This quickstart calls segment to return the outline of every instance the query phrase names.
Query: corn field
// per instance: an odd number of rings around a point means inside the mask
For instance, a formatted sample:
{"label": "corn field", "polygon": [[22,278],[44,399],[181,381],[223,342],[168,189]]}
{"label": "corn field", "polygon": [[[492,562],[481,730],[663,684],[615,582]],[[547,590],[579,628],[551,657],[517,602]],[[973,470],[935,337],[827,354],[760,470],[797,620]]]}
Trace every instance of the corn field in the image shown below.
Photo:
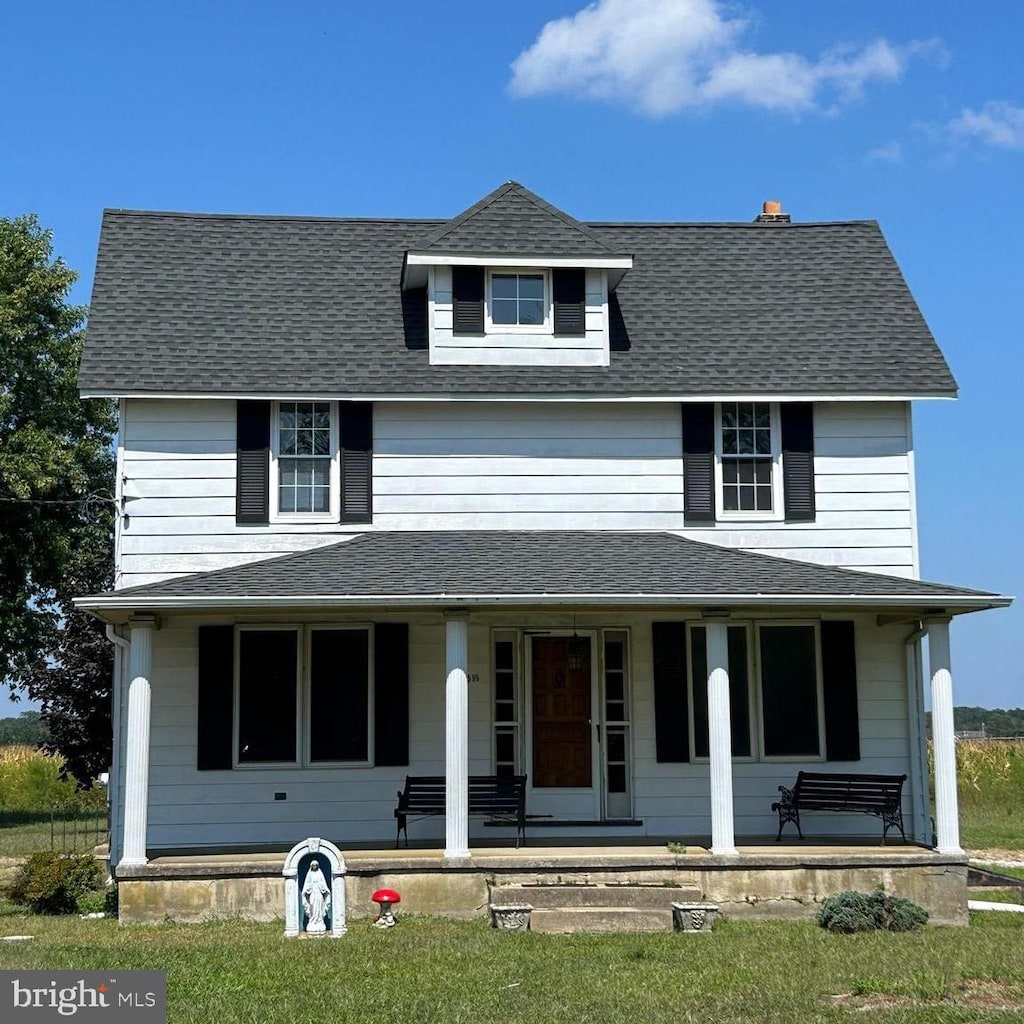
{"label": "corn field", "polygon": [[991,848],[1024,849],[1024,739],[990,739],[958,739],[956,748],[962,841],[968,849]]}

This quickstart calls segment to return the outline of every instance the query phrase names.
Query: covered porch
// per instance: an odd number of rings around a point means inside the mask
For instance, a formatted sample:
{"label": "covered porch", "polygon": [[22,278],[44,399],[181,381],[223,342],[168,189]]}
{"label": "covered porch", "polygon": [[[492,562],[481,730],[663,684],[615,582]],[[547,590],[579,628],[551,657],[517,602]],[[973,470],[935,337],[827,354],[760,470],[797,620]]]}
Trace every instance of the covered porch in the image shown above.
{"label": "covered porch", "polygon": [[[487,877],[501,862],[537,874],[541,857],[574,876],[625,856],[632,871],[680,870],[671,851],[686,848],[685,869],[708,879],[745,879],[755,904],[760,882],[797,870],[834,882],[844,870],[908,870],[933,878],[966,875],[957,819],[949,624],[954,615],[1009,603],[997,595],[780,559],[657,533],[479,533],[373,534],[295,555],[82,599],[79,603],[111,623],[123,668],[115,711],[114,863],[119,880],[154,883],[165,870],[183,883],[202,861],[172,862],[181,851],[285,849],[306,835],[321,835],[366,864],[367,878],[395,874]],[[799,770],[906,774],[902,810],[908,841],[878,848],[882,825],[867,815],[817,814],[799,846],[772,844],[778,785],[791,786]],[[512,851],[510,834],[469,815],[469,775],[527,775],[527,849]],[[396,793],[408,775],[444,775],[444,815],[414,825],[412,850],[390,854]],[[333,721],[353,706],[363,724],[338,747],[319,739],[317,706]],[[935,761],[934,851],[924,737],[924,686],[931,691]],[[320,663],[359,665],[363,684],[332,674],[333,703],[317,705]],[[246,695],[248,664],[291,665]],[[248,707],[269,709],[248,739]],[[265,732],[283,718],[291,740]],[[920,641],[928,636],[931,662],[924,667]]]}

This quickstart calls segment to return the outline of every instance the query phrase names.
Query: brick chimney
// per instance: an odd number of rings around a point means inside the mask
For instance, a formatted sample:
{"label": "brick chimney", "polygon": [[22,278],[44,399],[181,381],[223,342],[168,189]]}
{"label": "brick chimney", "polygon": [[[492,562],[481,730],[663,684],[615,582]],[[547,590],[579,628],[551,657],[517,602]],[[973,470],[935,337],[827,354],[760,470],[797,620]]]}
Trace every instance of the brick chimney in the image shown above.
{"label": "brick chimney", "polygon": [[762,211],[755,219],[755,223],[791,223],[791,215],[782,212],[782,205],[780,201],[776,200],[768,200],[763,203]]}

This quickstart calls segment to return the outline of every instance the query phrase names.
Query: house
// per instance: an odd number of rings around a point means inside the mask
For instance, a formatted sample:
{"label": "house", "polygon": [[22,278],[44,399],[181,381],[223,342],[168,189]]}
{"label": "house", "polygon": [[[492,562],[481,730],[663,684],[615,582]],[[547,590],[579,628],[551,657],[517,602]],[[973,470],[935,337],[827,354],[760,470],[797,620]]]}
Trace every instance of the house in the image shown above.
{"label": "house", "polygon": [[[116,590],[77,601],[107,622],[116,650],[112,863],[126,886],[280,874],[273,857],[307,835],[323,836],[353,854],[392,845],[395,799],[407,776],[446,776],[447,814],[412,824],[413,838],[436,854],[431,871],[488,871],[486,850],[510,835],[467,813],[467,775],[526,775],[530,838],[604,848],[672,839],[695,845],[705,893],[713,893],[717,869],[775,870],[760,841],[776,836],[774,801],[800,770],[906,775],[901,808],[910,847],[886,846],[884,868],[966,883],[956,810],[949,627],[952,616],[1007,605],[1008,597],[919,580],[911,402],[956,397],[955,382],[875,222],[796,223],[771,206],[751,224],[582,223],[511,181],[450,220],[214,216],[110,210],[104,215],[80,392],[120,401]],[[877,843],[879,820],[863,814],[821,813],[804,822],[815,837]],[[935,722],[935,850],[926,765],[923,700],[927,673]],[[267,880],[217,905],[228,912],[270,913]],[[867,855],[824,852],[817,876],[837,883]],[[367,878],[426,870],[391,860],[363,867]],[[125,902],[140,920],[153,905],[137,894]],[[243,858],[211,872],[199,855]],[[271,868],[243,860],[266,850]]]}

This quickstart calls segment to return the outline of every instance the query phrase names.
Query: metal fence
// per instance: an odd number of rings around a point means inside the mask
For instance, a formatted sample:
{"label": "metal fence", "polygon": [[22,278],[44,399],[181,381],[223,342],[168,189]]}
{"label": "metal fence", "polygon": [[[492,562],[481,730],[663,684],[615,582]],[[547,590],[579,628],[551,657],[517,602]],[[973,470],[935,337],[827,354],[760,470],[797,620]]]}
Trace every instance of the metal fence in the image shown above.
{"label": "metal fence", "polygon": [[0,807],[0,856],[20,856],[48,850],[60,853],[88,853],[109,842],[109,813],[107,809],[73,804],[67,804],[35,809],[8,809]]}

